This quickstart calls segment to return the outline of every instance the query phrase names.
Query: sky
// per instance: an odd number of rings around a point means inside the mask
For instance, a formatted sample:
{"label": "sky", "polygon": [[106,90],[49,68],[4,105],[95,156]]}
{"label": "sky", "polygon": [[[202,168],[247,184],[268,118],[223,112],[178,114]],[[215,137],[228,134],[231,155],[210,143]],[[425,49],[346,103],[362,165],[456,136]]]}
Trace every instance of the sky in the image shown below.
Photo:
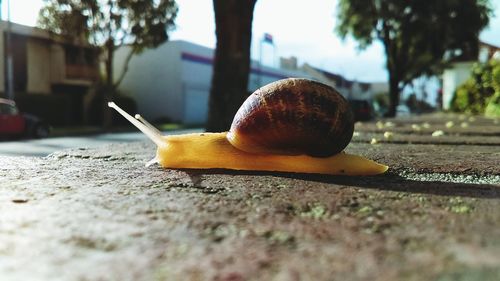
{"label": "sky", "polygon": [[[382,45],[376,42],[368,48],[361,51],[357,50],[355,41],[348,39],[343,41],[336,36],[334,32],[337,0],[258,0],[254,11],[252,49],[252,59],[259,60],[259,42],[265,32],[273,35],[274,45],[264,44],[262,50],[263,63],[272,66],[278,66],[278,59],[281,55],[285,57],[296,56],[300,64],[307,63],[331,72],[342,75],[349,79],[366,82],[386,81],[388,76],[385,66],[385,58]],[[170,40],[184,40],[210,47],[215,47],[215,27],[212,0],[177,0],[179,11],[176,23],[176,30],[170,33]],[[31,26],[36,25],[38,12],[43,3],[43,0],[10,0],[11,21]],[[500,46],[500,0],[491,0],[495,10],[495,16],[491,19],[489,27],[482,32],[480,38],[488,43]],[[7,14],[7,0],[0,0],[2,4],[1,17],[6,20]]]}

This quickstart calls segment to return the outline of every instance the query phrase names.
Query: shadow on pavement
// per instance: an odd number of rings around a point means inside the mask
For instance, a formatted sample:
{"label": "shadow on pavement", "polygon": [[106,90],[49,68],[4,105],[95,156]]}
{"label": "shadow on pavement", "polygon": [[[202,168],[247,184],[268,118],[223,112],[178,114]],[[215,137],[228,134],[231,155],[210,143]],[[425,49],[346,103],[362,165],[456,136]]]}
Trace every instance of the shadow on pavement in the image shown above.
{"label": "shadow on pavement", "polygon": [[346,186],[361,188],[365,188],[389,191],[405,192],[419,194],[428,194],[444,196],[452,196],[478,198],[487,198],[496,199],[500,198],[500,185],[486,184],[459,183],[439,181],[426,181],[410,180],[393,173],[387,173],[383,175],[375,176],[338,176],[284,173],[252,171],[241,171],[217,169],[203,170],[195,170],[183,169],[190,177],[195,184],[199,183],[201,176],[207,174],[251,175],[259,175],[272,176],[303,180]]}
{"label": "shadow on pavement", "polygon": [[365,177],[330,177],[326,178],[314,175],[318,178],[306,178],[309,180],[315,180],[321,182],[330,183],[340,185],[381,190],[402,192],[424,194],[428,194],[444,196],[453,196],[477,198],[500,198],[500,185],[484,184],[460,183],[437,181],[422,181],[407,179],[398,175],[389,173],[381,176]]}

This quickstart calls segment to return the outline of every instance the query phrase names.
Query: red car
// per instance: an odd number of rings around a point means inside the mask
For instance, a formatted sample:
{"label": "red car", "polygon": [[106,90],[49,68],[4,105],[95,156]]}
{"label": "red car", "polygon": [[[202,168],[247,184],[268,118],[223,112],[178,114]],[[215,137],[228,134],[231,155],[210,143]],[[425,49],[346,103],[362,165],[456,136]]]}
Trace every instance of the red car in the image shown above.
{"label": "red car", "polygon": [[50,127],[40,119],[34,115],[20,113],[14,101],[6,99],[0,98],[0,138],[23,137],[31,137],[40,138],[47,137],[50,132]]}

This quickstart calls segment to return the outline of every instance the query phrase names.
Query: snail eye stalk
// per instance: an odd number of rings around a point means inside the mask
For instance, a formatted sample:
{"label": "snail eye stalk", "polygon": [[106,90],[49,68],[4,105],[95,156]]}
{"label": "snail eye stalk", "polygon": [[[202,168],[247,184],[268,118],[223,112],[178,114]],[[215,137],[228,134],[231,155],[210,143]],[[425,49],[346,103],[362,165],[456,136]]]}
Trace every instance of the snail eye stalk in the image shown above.
{"label": "snail eye stalk", "polygon": [[[148,122],[149,126],[143,123],[136,119],[126,112],[113,102],[108,102],[109,107],[114,109],[125,118],[130,122],[142,132],[152,141],[158,146],[162,146],[164,145],[164,141],[162,136],[160,132],[150,124]],[[153,127],[154,129],[150,128]]]}
{"label": "snail eye stalk", "polygon": [[161,136],[162,135],[161,131],[160,131],[153,125],[143,118],[140,114],[137,114],[133,117],[142,123],[152,131]]}

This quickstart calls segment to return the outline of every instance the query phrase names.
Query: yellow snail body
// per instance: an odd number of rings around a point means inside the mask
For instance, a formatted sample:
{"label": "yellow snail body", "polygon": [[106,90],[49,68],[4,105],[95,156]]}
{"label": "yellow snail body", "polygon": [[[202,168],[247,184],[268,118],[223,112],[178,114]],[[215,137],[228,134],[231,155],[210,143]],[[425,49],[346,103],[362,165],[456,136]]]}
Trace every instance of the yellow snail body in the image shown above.
{"label": "yellow snail body", "polygon": [[353,118],[348,103],[339,93],[329,86],[311,80],[291,78],[277,81],[258,89],[246,100],[236,114],[229,132],[213,133],[204,133],[164,136],[139,116],[133,118],[113,103],[108,103],[143,132],[158,146],[156,157],[152,160],[165,168],[210,169],[222,169],[326,174],[335,175],[374,175],[384,173],[388,167],[362,157],[342,152],[352,138],[353,130]]}

